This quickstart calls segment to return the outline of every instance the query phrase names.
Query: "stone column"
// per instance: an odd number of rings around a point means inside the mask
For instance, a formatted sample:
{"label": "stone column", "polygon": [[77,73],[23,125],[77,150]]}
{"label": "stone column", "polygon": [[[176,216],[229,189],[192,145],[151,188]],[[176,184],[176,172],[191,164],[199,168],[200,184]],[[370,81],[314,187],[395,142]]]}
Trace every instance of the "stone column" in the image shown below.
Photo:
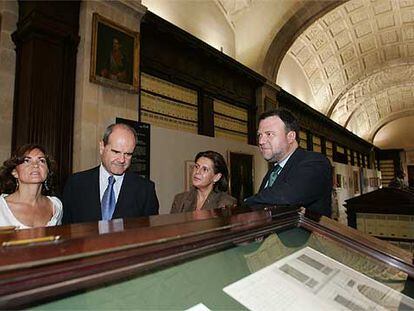
{"label": "stone column", "polygon": [[11,152],[12,130],[13,101],[14,89],[15,73],[16,59],[15,46],[11,38],[11,34],[16,30],[18,17],[18,5],[17,1],[0,1],[0,164],[9,157]]}
{"label": "stone column", "polygon": [[16,70],[13,119],[12,148],[28,143],[39,143],[43,145],[57,162],[58,166],[57,174],[60,186],[71,172],[72,158],[72,135],[75,83],[76,50],[79,39],[78,34],[80,1],[59,1],[55,2],[43,1],[19,1],[19,18],[16,31],[11,35],[16,46]]}
{"label": "stone column", "polygon": [[75,172],[95,166],[100,163],[98,143],[106,126],[115,122],[116,117],[134,120],[138,120],[139,95],[125,90],[104,86],[90,82],[89,78],[90,74],[92,31],[92,17],[95,12],[115,23],[134,31],[139,32],[141,19],[146,11],[146,7],[142,6],[139,1],[82,1],[80,11],[80,40],[77,58],[76,89],[74,131],[73,170]]}

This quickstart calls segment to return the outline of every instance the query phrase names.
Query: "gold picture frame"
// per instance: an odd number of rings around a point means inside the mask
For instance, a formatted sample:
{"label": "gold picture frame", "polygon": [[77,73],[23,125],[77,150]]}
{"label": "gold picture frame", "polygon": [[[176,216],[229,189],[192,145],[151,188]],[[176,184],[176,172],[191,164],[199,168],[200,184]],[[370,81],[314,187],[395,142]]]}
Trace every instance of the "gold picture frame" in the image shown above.
{"label": "gold picture frame", "polygon": [[130,92],[137,93],[139,89],[139,34],[102,16],[94,12],[92,23],[92,41],[91,52],[90,75],[90,82],[97,83],[106,86],[122,89]]}

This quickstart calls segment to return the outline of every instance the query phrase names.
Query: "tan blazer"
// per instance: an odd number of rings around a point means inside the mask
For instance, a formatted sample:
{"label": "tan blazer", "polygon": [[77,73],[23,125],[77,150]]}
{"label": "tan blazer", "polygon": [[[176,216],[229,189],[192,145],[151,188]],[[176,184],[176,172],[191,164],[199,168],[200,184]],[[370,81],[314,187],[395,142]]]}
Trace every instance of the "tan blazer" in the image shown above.
{"label": "tan blazer", "polygon": [[[189,191],[177,194],[174,199],[170,213],[177,213],[194,211],[196,209],[197,197],[197,192],[196,188],[192,187]],[[238,202],[236,199],[225,192],[216,192],[212,190],[203,205],[202,210],[212,209],[226,206],[227,205],[233,205]]]}

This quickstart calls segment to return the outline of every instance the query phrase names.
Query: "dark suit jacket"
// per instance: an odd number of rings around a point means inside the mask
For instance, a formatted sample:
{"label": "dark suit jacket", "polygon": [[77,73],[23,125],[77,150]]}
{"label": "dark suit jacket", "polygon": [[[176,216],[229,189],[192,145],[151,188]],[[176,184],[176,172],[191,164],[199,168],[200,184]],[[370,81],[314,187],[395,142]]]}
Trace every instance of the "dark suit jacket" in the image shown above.
{"label": "dark suit jacket", "polygon": [[[98,167],[85,171],[80,172],[70,176],[65,186],[63,196],[63,223],[94,222],[102,219],[100,199],[99,176],[99,165]],[[159,205],[155,190],[154,183],[145,179],[133,172],[126,172],[123,181],[112,219],[119,218],[136,217],[153,215],[158,214]]]}
{"label": "dark suit jacket", "polygon": [[332,184],[331,165],[327,158],[323,155],[318,153],[306,151],[298,147],[293,153],[285,165],[272,186],[264,189],[270,171],[267,173],[262,182],[259,192],[255,195],[246,199],[245,203],[250,206],[259,205],[299,205],[303,206],[309,210],[329,217],[331,216],[331,202]]}

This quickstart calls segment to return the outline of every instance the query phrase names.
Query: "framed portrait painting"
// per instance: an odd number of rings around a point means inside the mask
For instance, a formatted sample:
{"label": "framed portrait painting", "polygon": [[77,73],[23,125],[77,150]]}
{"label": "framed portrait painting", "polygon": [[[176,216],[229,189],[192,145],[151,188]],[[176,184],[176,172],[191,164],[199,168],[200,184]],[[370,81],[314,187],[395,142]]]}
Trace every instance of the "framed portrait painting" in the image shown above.
{"label": "framed portrait painting", "polygon": [[90,73],[90,81],[96,83],[107,86],[123,89],[132,92],[138,92],[139,86],[139,34],[120,25],[96,13],[93,14],[92,37]]}

